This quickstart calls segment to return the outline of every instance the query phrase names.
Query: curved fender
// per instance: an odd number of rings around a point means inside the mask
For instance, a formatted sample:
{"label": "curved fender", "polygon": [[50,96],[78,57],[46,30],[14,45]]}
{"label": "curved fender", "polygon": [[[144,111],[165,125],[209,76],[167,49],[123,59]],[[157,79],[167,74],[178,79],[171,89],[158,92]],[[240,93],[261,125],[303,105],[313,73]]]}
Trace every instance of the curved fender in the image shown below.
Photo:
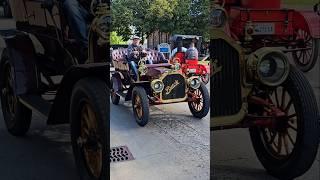
{"label": "curved fender", "polygon": [[113,90],[117,92],[122,90],[122,85],[121,80],[123,79],[123,75],[121,73],[117,72],[115,72],[112,76],[112,86]]}
{"label": "curved fender", "polygon": [[310,33],[313,38],[320,38],[320,16],[318,16],[315,12],[311,11],[295,11],[293,16],[294,22],[293,26],[296,30],[297,28],[305,30]]}
{"label": "curved fender", "polygon": [[109,67],[107,63],[95,63],[91,64],[84,64],[73,66],[67,71],[62,80],[58,90],[53,104],[49,115],[47,123],[50,124],[57,124],[68,123],[69,121],[70,99],[72,92],[74,86],[80,79],[88,77],[94,77],[104,81],[107,83],[107,87],[110,87],[110,80]]}
{"label": "curved fender", "polygon": [[9,59],[9,60],[14,70],[15,85],[14,89],[16,94],[19,95],[37,91],[38,87],[37,75],[36,66],[36,59],[34,46],[28,34],[20,31],[12,30],[7,35],[2,35],[0,39],[1,49],[1,59],[0,65],[3,65],[3,56],[5,52]]}

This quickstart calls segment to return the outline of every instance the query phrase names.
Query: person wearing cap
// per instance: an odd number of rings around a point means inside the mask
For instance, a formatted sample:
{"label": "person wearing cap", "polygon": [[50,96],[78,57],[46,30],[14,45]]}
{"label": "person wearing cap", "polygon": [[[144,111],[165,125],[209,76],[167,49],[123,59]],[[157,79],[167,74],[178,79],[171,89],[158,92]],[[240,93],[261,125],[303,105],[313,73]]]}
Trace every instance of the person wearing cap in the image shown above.
{"label": "person wearing cap", "polygon": [[132,39],[132,43],[128,46],[127,51],[127,58],[130,65],[134,73],[134,79],[137,80],[138,73],[137,64],[139,60],[139,54],[141,51],[144,52],[146,52],[145,51],[141,44],[140,45],[141,39],[139,36],[133,36]]}
{"label": "person wearing cap", "polygon": [[139,36],[133,36],[132,39],[132,44],[129,45],[127,49],[127,55],[129,60],[132,61],[136,61],[138,60],[137,53],[142,50],[143,50],[143,48],[141,44],[140,45],[141,39]]}

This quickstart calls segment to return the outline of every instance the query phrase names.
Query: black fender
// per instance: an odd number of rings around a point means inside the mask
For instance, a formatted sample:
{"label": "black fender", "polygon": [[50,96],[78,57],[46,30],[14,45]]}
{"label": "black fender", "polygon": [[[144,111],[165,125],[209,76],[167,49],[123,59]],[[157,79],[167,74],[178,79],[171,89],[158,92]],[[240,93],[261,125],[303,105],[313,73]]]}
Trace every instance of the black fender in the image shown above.
{"label": "black fender", "polygon": [[111,79],[112,83],[110,85],[112,84],[112,87],[109,87],[113,89],[113,91],[117,92],[122,90],[122,83],[123,85],[122,80],[123,80],[122,75],[120,72],[114,72],[112,75]]}
{"label": "black fender", "polygon": [[[57,91],[57,93],[48,118],[47,124],[58,124],[69,123],[70,99],[74,86],[80,79],[88,77],[94,77],[103,81],[107,83],[107,87],[110,87],[110,80],[109,65],[106,63],[94,63],[90,64],[84,64],[73,66],[66,72]],[[109,89],[106,91],[109,93]]]}
{"label": "black fender", "polygon": [[138,86],[143,87],[146,91],[148,95],[151,95],[151,91],[150,82],[148,81],[137,81],[139,82],[134,82],[129,88],[127,94],[125,98],[125,102],[126,101],[132,100],[132,91],[134,87]]}
{"label": "black fender", "polygon": [[14,93],[17,95],[22,95],[24,94],[36,92],[38,88],[38,77],[36,67],[36,50],[34,47],[34,43],[31,39],[29,34],[27,33],[15,30],[9,30],[4,33],[0,31],[0,53],[1,57],[0,62],[0,69],[2,70],[5,61],[9,59],[9,62],[13,68],[13,70],[15,81]]}

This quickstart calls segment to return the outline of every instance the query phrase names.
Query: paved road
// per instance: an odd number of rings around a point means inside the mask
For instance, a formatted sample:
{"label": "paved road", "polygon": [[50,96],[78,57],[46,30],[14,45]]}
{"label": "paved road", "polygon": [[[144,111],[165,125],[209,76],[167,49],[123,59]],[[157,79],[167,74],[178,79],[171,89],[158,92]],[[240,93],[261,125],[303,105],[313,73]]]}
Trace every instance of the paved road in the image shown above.
{"label": "paved road", "polygon": [[44,180],[42,179],[50,180],[74,180],[79,179],[76,173],[70,142],[69,127],[68,125],[50,126],[51,127],[46,126],[44,119],[35,115],[32,120],[32,125],[27,137],[21,138],[17,138],[10,135],[5,128],[2,113],[0,111],[0,180]]}
{"label": "paved road", "polygon": [[[212,134],[211,143],[213,148],[211,151],[211,155],[215,170],[216,175],[215,179],[220,180],[220,179],[235,180],[254,180],[259,179],[268,180],[272,180],[274,179],[265,172],[262,166],[257,159],[251,144],[249,134],[247,129],[232,129],[234,130],[216,131]],[[320,67],[319,62],[314,69],[306,74],[314,90],[318,103],[318,107],[320,104]],[[303,180],[316,180],[320,179],[320,154],[319,149],[317,158],[312,167],[306,174],[296,179]]]}
{"label": "paved road", "polygon": [[209,143],[210,139],[209,126],[209,118],[208,116],[201,120],[196,119],[190,114],[187,103],[172,104],[156,106],[151,107],[151,111],[150,122],[144,127],[139,127],[136,123],[133,117],[131,104],[122,102],[119,106],[111,105],[111,146],[127,145],[135,158],[133,161],[120,162],[111,164],[111,180],[121,180],[125,179],[136,180],[152,179],[153,180],[190,180],[197,179],[205,180],[209,179],[210,159],[209,155],[210,149]]}

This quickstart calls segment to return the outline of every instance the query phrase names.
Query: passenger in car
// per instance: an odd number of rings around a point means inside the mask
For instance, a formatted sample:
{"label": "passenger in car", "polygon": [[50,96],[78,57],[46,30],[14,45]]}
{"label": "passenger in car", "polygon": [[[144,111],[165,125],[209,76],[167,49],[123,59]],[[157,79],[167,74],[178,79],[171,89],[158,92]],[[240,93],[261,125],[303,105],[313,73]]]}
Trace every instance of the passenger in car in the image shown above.
{"label": "passenger in car", "polygon": [[198,56],[199,54],[197,48],[195,47],[195,43],[193,42],[191,42],[189,47],[187,51],[186,52],[185,57],[186,55],[186,59],[191,60],[198,60]]}
{"label": "passenger in car", "polygon": [[176,41],[176,48],[173,49],[171,53],[170,58],[171,60],[174,56],[175,58],[176,53],[179,52],[184,52],[184,54],[187,50],[187,48],[183,47],[183,45],[182,38],[180,37],[178,37]]}

